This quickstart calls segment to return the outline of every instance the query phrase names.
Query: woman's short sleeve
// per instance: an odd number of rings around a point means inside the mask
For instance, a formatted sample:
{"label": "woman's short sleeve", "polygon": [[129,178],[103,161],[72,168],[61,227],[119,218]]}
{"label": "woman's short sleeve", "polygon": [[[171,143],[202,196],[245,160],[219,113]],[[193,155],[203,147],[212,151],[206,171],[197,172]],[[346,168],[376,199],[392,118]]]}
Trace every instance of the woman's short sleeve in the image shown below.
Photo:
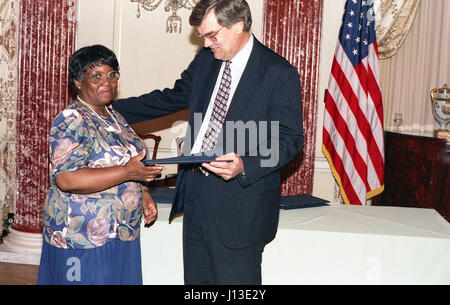
{"label": "woman's short sleeve", "polygon": [[54,178],[57,173],[79,169],[87,166],[93,142],[89,134],[89,130],[85,121],[82,116],[78,111],[71,109],[65,109],[56,118],[50,130],[49,143],[50,173],[50,179],[53,184],[55,184]]}

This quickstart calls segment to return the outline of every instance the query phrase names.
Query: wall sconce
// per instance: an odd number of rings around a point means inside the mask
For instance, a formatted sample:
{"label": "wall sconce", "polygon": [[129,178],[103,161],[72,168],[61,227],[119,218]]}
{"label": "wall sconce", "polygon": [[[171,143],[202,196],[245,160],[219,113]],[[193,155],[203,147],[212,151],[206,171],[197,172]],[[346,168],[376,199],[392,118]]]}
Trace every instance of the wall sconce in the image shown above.
{"label": "wall sconce", "polygon": [[[191,9],[200,1],[198,0],[165,0],[164,11],[168,12],[172,11],[172,14],[167,18],[166,23],[166,32],[170,33],[175,32],[181,33],[182,25],[182,20],[177,14],[177,10],[182,8]],[[153,11],[161,4],[162,0],[129,0],[132,2],[137,2],[138,6],[137,13],[137,18],[141,17],[140,16],[140,6],[148,11]]]}

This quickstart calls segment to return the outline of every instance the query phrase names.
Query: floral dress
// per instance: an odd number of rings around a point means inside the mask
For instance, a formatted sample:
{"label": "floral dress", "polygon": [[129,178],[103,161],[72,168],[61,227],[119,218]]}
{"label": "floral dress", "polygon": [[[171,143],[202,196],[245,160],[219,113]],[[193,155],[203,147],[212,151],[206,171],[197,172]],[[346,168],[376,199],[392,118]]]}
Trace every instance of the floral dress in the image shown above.
{"label": "floral dress", "polygon": [[[82,168],[100,168],[123,165],[145,148],[145,144],[139,137],[128,125],[120,114],[109,108],[113,117],[100,119],[95,113],[80,101],[74,101],[57,116],[50,131],[49,144],[50,166],[50,186],[48,190],[43,213],[44,241],[55,247],[67,249],[88,249],[102,246],[112,240],[131,241],[136,240],[140,234],[140,224],[142,213],[142,187],[140,183],[134,182],[126,182],[99,192],[88,194],[79,194],[63,192],[56,185],[55,176],[59,173],[76,170]],[[118,131],[108,131],[105,121],[111,126],[115,126]]]}

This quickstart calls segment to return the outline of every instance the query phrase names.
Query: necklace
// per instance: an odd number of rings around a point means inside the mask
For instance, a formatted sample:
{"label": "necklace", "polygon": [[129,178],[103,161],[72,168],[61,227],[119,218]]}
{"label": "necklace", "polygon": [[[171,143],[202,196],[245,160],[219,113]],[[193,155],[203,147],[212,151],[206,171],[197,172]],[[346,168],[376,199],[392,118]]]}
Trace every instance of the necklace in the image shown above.
{"label": "necklace", "polygon": [[108,109],[106,106],[105,109],[109,115],[113,120],[118,129],[109,123],[98,114],[89,104],[84,101],[78,96],[77,95],[77,99],[89,108],[100,121],[107,126],[106,130],[110,132],[113,132],[120,133],[120,126],[113,115],[112,114]]}

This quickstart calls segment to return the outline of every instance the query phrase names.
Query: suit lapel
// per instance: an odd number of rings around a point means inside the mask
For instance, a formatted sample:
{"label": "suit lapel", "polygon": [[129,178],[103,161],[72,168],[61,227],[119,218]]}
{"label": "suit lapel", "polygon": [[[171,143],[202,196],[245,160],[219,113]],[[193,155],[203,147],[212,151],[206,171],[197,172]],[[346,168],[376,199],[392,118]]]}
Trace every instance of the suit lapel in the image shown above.
{"label": "suit lapel", "polygon": [[253,101],[250,97],[251,97],[253,92],[257,89],[259,81],[257,77],[259,74],[258,72],[262,63],[260,61],[261,59],[259,49],[260,51],[259,44],[255,37],[253,47],[248,61],[235,92],[232,101],[228,110],[226,120],[234,120],[235,116],[239,117],[240,112],[249,107]]}
{"label": "suit lapel", "polygon": [[221,65],[221,61],[217,60],[213,60],[213,61],[205,75],[202,90],[200,90],[201,95],[198,98],[194,112],[201,112],[203,118],[207,109],[211,98]]}

